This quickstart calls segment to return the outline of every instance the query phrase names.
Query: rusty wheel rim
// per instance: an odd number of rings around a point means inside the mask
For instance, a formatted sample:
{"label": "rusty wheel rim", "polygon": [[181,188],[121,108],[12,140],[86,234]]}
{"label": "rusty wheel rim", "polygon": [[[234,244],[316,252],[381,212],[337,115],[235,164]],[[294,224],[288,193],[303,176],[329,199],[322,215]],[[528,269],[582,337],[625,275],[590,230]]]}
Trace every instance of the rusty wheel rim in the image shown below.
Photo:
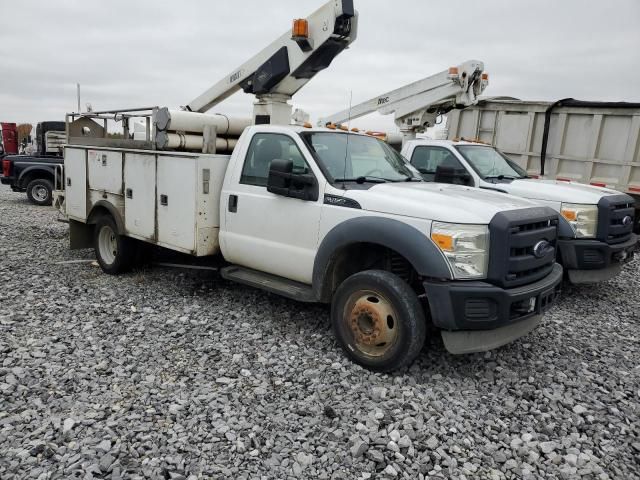
{"label": "rusty wheel rim", "polygon": [[363,354],[372,357],[384,356],[393,346],[397,340],[399,327],[396,313],[390,302],[384,296],[372,291],[360,291],[352,294],[345,306],[344,319],[353,339],[353,347]]}

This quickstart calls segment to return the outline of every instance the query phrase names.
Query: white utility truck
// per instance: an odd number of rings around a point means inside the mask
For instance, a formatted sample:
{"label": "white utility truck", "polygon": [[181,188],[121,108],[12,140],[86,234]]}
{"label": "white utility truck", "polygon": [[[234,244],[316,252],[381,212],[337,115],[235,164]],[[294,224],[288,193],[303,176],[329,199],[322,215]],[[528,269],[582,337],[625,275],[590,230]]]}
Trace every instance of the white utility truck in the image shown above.
{"label": "white utility truck", "polygon": [[[555,261],[558,213],[512,196],[459,186],[428,184],[396,151],[374,136],[334,129],[289,124],[290,108],[284,100],[354,40],[357,16],[350,1],[332,1],[306,20],[295,22],[293,39],[289,33],[261,54],[261,62],[250,61],[189,107],[195,112],[159,109],[82,114],[79,120],[118,118],[125,126],[134,117],[140,117],[148,124],[146,140],[91,138],[91,125],[81,125],[84,136],[70,137],[65,152],[64,210],[69,220],[71,248],[94,248],[103,271],[114,274],[131,269],[138,245],[153,244],[199,257],[222,256],[222,277],[304,302],[331,303],[331,321],[338,341],[351,359],[373,370],[389,371],[409,364],[423,348],[428,320],[441,330],[446,348],[453,353],[483,351],[501,346],[533,330],[556,297],[563,270]],[[236,89],[239,81],[258,97],[251,127],[220,115],[199,114]],[[267,74],[280,71],[270,55],[284,47],[291,71],[270,82]],[[77,131],[77,115],[70,115],[69,132]]]}
{"label": "white utility truck", "polygon": [[[500,133],[499,139],[506,145],[520,145],[522,139],[532,142],[534,113],[512,115],[505,111],[499,116],[494,109],[485,110],[481,107],[473,107],[489,81],[482,62],[470,61],[461,65],[380,96],[352,108],[350,117],[347,110],[322,121],[343,122],[376,111],[384,114],[395,113],[396,123],[403,133],[402,155],[415,167],[428,182],[457,184],[502,192],[529,199],[561,213],[559,228],[558,259],[572,283],[593,283],[612,278],[620,272],[624,263],[632,259],[639,240],[633,232],[634,214],[634,199],[626,194],[600,186],[531,178],[515,161],[520,155],[511,160],[489,145],[458,140],[436,141],[416,137],[416,133],[424,132],[425,127],[433,126],[437,115],[448,114],[450,134],[463,134],[476,138],[481,133]],[[573,144],[589,145],[590,137],[578,136],[585,130],[576,130],[572,132]],[[623,142],[618,150],[633,151],[637,155],[638,138],[637,129],[634,142]],[[517,132],[518,128],[527,125],[529,130]],[[612,120],[618,127],[621,120]],[[425,112],[430,112],[425,123]]]}

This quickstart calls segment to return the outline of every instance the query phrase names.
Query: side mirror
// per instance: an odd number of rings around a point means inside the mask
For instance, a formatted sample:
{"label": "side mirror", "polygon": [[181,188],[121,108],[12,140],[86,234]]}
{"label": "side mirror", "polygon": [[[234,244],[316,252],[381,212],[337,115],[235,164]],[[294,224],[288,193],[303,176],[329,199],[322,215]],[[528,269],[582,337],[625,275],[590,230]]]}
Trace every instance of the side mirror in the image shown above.
{"label": "side mirror", "polygon": [[438,166],[436,169],[435,176],[433,181],[436,183],[441,183],[456,184],[469,185],[472,178],[466,171],[452,167],[446,166]]}
{"label": "side mirror", "polygon": [[273,159],[270,165],[267,183],[267,191],[274,194],[309,201],[316,201],[319,195],[318,190],[318,185],[314,176],[309,174],[293,174],[293,160]]}
{"label": "side mirror", "polygon": [[293,167],[293,163],[291,160],[277,159],[272,160],[270,165],[267,183],[267,189],[269,192],[277,195],[288,196],[291,182],[291,178]]}

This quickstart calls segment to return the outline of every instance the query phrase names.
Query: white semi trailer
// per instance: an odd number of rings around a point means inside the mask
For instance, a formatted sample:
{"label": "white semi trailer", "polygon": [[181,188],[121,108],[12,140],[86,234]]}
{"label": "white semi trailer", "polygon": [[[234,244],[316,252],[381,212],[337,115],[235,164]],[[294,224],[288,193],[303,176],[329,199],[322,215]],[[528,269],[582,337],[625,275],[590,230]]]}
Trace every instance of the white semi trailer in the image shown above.
{"label": "white semi trailer", "polygon": [[[593,180],[594,171],[611,178],[615,174],[624,175],[625,182],[634,177],[638,152],[639,111],[619,106],[617,110],[595,112],[580,110],[556,114],[554,123],[553,111],[565,104],[547,106],[542,113],[536,114],[533,106],[523,107],[522,102],[478,102],[478,96],[486,88],[488,79],[481,61],[470,61],[461,65],[390,92],[358,105],[347,111],[336,114],[322,121],[342,122],[376,111],[384,114],[393,113],[403,134],[402,154],[422,175],[425,181],[440,183],[453,183],[515,195],[552,208],[561,214],[558,260],[563,265],[568,278],[572,283],[595,283],[612,278],[633,258],[639,239],[633,232],[634,216],[634,198]],[[563,169],[573,172],[575,180],[591,179],[591,186],[574,182],[540,179],[531,149],[541,148],[545,152],[548,138],[552,139],[549,151],[600,152],[607,158],[618,155],[617,160],[596,160],[554,153],[554,160],[549,163],[554,174]],[[449,116],[449,136],[484,139],[505,148],[510,159],[488,145],[457,139],[438,141],[415,137],[427,127],[432,126],[436,116],[445,113]],[[564,101],[575,108],[575,102]]]}
{"label": "white semi trailer", "polygon": [[[563,268],[555,263],[558,213],[512,196],[459,186],[427,184],[395,150],[373,136],[333,129],[289,125],[290,106],[284,100],[353,41],[358,18],[351,1],[331,1],[304,22],[260,54],[260,61],[251,60],[189,106],[195,112],[163,111],[159,109],[84,114],[79,120],[117,118],[127,125],[130,118],[142,116],[149,132],[144,140],[70,137],[65,150],[65,212],[69,219],[71,248],[94,248],[101,268],[112,275],[132,268],[138,246],[152,244],[200,257],[219,255],[223,261],[222,277],[304,302],[330,303],[333,329],[347,356],[369,368],[385,372],[409,364],[422,350],[429,321],[439,328],[447,350],[456,353],[483,351],[500,346],[532,331],[556,298]],[[236,90],[240,81],[258,98],[251,125],[243,128],[230,155],[217,152],[217,134],[235,138],[230,118],[199,113]],[[289,73],[276,75],[279,81],[266,81],[267,73],[279,72],[267,53],[284,48],[288,54]],[[182,136],[175,148],[168,134]]]}

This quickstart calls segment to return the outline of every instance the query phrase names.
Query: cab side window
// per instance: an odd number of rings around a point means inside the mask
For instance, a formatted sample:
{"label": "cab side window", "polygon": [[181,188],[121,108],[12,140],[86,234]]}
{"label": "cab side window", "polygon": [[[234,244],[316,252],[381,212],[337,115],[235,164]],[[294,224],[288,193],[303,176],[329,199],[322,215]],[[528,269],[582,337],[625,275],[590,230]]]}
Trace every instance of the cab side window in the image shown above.
{"label": "cab side window", "polygon": [[252,140],[245,160],[241,176],[240,183],[250,185],[261,186],[266,187],[271,162],[276,159],[291,160],[293,163],[293,173],[310,173],[310,170],[300,150],[292,138],[283,134],[261,133],[255,135]]}
{"label": "cab side window", "polygon": [[467,185],[470,181],[465,168],[455,156],[448,149],[440,147],[423,146],[421,147],[416,147],[411,158],[411,163],[421,174],[424,180],[429,182],[444,183],[450,183]]}

